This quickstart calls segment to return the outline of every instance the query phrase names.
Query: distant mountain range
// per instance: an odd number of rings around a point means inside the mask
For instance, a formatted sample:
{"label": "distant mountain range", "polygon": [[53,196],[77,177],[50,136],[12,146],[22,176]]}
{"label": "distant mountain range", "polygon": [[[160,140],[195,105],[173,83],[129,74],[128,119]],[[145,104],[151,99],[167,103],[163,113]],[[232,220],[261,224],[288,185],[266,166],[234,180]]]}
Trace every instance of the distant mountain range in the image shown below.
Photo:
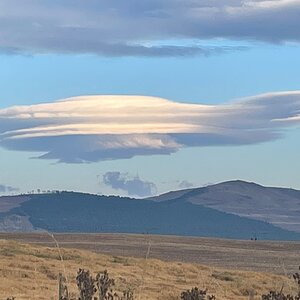
{"label": "distant mountain range", "polygon": [[113,196],[102,196],[71,192],[60,192],[54,193],[0,197],[0,231],[24,231],[45,230],[53,232],[83,232],[138,233],[183,235],[243,239],[257,238],[262,239],[289,240],[300,240],[300,191],[278,188],[268,188],[256,184],[239,181],[232,181],[206,187],[177,191],[146,199],[136,199]]}

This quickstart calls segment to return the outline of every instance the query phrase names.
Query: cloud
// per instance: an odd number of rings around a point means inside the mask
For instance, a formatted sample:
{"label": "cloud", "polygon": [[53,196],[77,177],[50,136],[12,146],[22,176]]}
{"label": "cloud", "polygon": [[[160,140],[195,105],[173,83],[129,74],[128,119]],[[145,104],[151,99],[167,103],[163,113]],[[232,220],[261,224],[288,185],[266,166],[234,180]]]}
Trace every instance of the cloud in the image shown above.
{"label": "cloud", "polygon": [[139,176],[133,177],[135,178],[130,178],[127,173],[123,174],[119,172],[108,172],[103,175],[103,183],[109,186],[116,190],[122,190],[127,192],[129,196],[134,196],[145,197],[154,195],[157,191],[156,185],[154,183],[141,180]]}
{"label": "cloud", "polygon": [[265,94],[217,105],[192,104],[175,102],[160,98],[141,96],[84,96],[66,99],[50,103],[24,106],[15,106],[0,110],[0,146],[10,150],[37,152],[39,158],[56,160],[68,163],[80,163],[129,158],[139,155],[171,154],[185,147],[215,146],[256,144],[273,140],[283,137],[286,128],[300,125],[300,91],[291,91]]}
{"label": "cloud", "polygon": [[0,193],[15,192],[19,191],[19,189],[14,187],[9,186],[1,184],[0,185]]}
{"label": "cloud", "polygon": [[178,187],[181,189],[185,189],[190,188],[194,186],[193,183],[190,182],[186,180],[182,180],[184,181],[179,182]]}
{"label": "cloud", "polygon": [[244,40],[256,40],[275,43],[290,41],[299,42],[300,38],[300,0],[159,0],[143,1],[137,0],[119,1],[115,0],[103,1],[63,0],[65,1],[49,0],[40,1],[32,0],[0,0],[0,51],[7,53],[23,53],[27,54],[46,53],[90,53],[108,56],[177,56],[202,54],[206,55],[239,49],[239,47],[230,46],[210,47],[202,41],[213,39]]}

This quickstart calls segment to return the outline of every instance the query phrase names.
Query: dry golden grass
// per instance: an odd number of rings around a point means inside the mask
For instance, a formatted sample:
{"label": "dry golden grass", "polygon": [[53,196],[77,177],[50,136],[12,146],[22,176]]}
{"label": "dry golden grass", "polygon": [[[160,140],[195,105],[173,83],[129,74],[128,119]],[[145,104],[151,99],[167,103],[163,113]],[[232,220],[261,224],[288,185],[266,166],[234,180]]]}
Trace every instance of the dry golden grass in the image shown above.
{"label": "dry golden grass", "polygon": [[208,288],[209,293],[215,294],[218,300],[230,300],[249,299],[249,294],[253,290],[256,294],[255,299],[260,299],[260,295],[272,289],[279,290],[284,286],[284,291],[296,293],[297,288],[291,279],[284,276],[256,272],[227,270],[219,268],[187,263],[167,262],[155,259],[147,259],[103,255],[87,251],[72,249],[61,249],[61,253],[64,259],[64,263],[62,263],[57,249],[18,243],[13,241],[0,240],[0,300],[5,299],[10,296],[15,296],[17,300],[28,299],[57,299],[57,275],[65,270],[71,293],[77,293],[75,279],[78,268],[88,269],[93,273],[107,269],[112,277],[116,279],[116,284],[121,290],[131,287],[134,291],[137,300],[157,299],[170,300],[179,298],[181,291],[196,286],[200,288]]}

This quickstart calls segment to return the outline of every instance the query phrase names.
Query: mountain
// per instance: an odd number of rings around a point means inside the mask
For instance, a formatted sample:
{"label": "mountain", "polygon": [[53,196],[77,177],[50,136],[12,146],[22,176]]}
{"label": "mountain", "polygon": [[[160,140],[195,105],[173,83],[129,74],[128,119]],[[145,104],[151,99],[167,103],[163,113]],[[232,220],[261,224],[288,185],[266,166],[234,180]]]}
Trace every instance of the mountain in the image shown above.
{"label": "mountain", "polygon": [[238,216],[184,200],[184,195],[176,199],[161,201],[154,201],[112,196],[102,196],[71,192],[59,192],[51,194],[41,194],[12,197],[0,197],[0,228],[4,231],[19,231],[46,230],[52,232],[78,232],[141,233],[198,236],[243,239],[249,239],[256,236],[261,239],[290,240],[300,240],[300,234],[279,228],[269,223]]}
{"label": "mountain", "polygon": [[249,218],[268,222],[284,229],[300,232],[300,191],[286,188],[266,187],[253,183],[238,180],[225,182],[205,187],[171,192],[155,197],[148,199],[159,202],[173,199],[198,205],[201,205],[224,212],[230,213]]}

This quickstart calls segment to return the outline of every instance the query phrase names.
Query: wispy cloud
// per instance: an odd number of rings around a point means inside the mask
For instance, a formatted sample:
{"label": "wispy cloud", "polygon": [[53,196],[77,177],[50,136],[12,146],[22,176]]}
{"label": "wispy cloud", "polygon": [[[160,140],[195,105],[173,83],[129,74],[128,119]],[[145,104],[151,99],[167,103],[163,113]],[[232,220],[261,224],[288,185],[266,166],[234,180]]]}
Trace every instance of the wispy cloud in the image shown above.
{"label": "wispy cloud", "polygon": [[0,185],[0,194],[7,193],[15,192],[19,191],[19,189],[15,187],[5,185],[1,184]]}
{"label": "wispy cloud", "polygon": [[84,96],[66,99],[51,103],[25,106],[17,106],[0,110],[0,146],[13,150],[41,152],[40,158],[51,159],[56,159],[61,162],[74,163],[129,158],[139,155],[170,154],[184,147],[235,145],[255,144],[274,140],[282,137],[284,128],[290,127],[300,123],[300,90],[291,92],[269,93],[218,105],[204,105],[173,102],[165,99],[141,96]]}
{"label": "wispy cloud", "polygon": [[111,187],[116,190],[121,190],[127,192],[127,194],[131,196],[135,196],[144,197],[151,196],[157,193],[157,189],[155,184],[151,182],[141,180],[139,176],[131,177],[126,173],[121,174],[123,173],[113,171],[115,172],[108,172],[103,175],[103,183]]}
{"label": "wispy cloud", "polygon": [[185,189],[190,188],[194,186],[194,184],[186,180],[182,180],[184,181],[180,181],[178,185],[179,188],[181,189]]}
{"label": "wispy cloud", "polygon": [[[271,42],[300,41],[300,0],[171,0],[157,0],[145,1],[135,0],[119,1],[115,0],[105,1],[98,1],[66,0],[62,1],[46,0],[42,1],[28,0],[0,0],[0,51],[8,53],[90,53],[109,56],[158,56],[207,55],[232,50],[239,50],[239,47],[229,46],[209,47],[198,42],[209,39],[256,40]],[[181,42],[187,40],[194,41],[188,44]]]}

